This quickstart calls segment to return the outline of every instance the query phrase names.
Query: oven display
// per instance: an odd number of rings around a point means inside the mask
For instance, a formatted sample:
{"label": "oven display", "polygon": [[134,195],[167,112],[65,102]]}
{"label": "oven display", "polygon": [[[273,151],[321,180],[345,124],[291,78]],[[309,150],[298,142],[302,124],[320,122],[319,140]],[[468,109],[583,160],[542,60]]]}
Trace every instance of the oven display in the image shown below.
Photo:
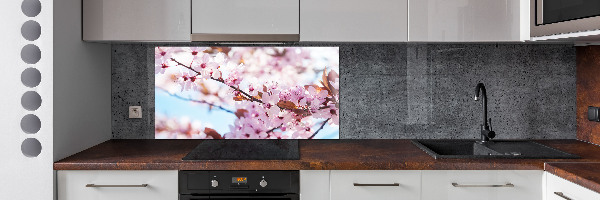
{"label": "oven display", "polygon": [[246,184],[247,182],[247,177],[232,177],[232,183],[235,184]]}

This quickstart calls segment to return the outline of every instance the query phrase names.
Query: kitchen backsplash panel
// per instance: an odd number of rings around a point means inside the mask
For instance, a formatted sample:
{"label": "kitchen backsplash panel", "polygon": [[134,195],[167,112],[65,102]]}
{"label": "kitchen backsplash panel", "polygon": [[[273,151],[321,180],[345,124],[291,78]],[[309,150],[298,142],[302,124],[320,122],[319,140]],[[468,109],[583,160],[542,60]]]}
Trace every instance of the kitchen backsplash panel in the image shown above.
{"label": "kitchen backsplash panel", "polygon": [[[498,139],[576,139],[576,85],[575,48],[571,45],[551,44],[342,44],[311,44],[307,46],[340,46],[340,139],[380,139],[432,138],[441,139],[457,138],[470,139],[479,138],[481,115],[481,103],[473,100],[476,84],[481,81],[487,85],[489,115]],[[161,44],[112,44],[112,132],[114,139],[154,139],[154,47]],[[128,119],[128,107],[141,104],[143,119]]]}
{"label": "kitchen backsplash panel", "polygon": [[278,47],[268,46],[234,47],[197,46],[191,47],[169,47],[156,47],[155,74],[154,80],[155,88],[154,100],[155,128],[155,139],[339,139],[339,47]]}

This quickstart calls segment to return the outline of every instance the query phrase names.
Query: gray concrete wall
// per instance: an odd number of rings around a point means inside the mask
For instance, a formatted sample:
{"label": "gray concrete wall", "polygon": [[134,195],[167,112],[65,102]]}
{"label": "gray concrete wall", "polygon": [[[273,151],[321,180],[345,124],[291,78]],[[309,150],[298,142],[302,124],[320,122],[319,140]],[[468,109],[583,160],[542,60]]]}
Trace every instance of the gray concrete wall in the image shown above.
{"label": "gray concrete wall", "polygon": [[[500,139],[572,139],[576,137],[576,127],[575,48],[570,45],[546,44],[404,44],[318,44],[340,47],[340,87],[341,117],[340,138],[344,139],[457,138],[478,138],[481,119],[481,103],[473,100],[476,83],[481,82],[486,84],[489,101],[489,117],[493,118],[492,124]],[[114,44],[112,48],[112,131],[114,139],[154,138],[154,117],[153,64],[154,44]],[[131,105],[143,105],[143,119],[127,119],[127,107]]]}

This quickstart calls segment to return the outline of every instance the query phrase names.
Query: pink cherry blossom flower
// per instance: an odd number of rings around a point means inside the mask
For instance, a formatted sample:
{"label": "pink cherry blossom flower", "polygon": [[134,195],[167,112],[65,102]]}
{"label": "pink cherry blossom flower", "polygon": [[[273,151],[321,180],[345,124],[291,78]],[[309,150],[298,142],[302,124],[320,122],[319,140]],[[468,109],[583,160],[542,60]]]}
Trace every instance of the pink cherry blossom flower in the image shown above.
{"label": "pink cherry blossom flower", "polygon": [[155,74],[164,74],[164,73],[167,69],[167,68],[171,67],[171,64],[167,61],[163,61],[155,63]]}
{"label": "pink cherry blossom flower", "polygon": [[252,96],[257,96],[259,91],[258,87],[255,86],[255,84],[249,84],[248,89],[248,94],[250,94]]}
{"label": "pink cherry blossom flower", "polygon": [[187,91],[191,90],[198,91],[198,86],[196,82],[197,78],[195,75],[193,75],[188,72],[183,72],[182,76],[180,77],[179,78],[179,82],[181,89],[181,91]]}
{"label": "pink cherry blossom flower", "polygon": [[207,68],[212,59],[210,55],[206,53],[201,53],[202,55],[194,58],[194,62],[192,64],[192,68],[197,71],[199,71]]}
{"label": "pink cherry blossom flower", "polygon": [[201,55],[203,51],[207,49],[207,47],[188,47],[189,51],[194,57],[195,58]]}
{"label": "pink cherry blossom flower", "polygon": [[236,86],[236,87],[242,82],[243,78],[240,71],[243,67],[243,64],[239,64],[238,66],[230,66],[227,68],[231,68],[233,69],[229,69],[228,77],[224,80],[227,85],[232,86]]}
{"label": "pink cherry blossom flower", "polygon": [[219,64],[225,64],[227,60],[226,55],[226,54],[219,52],[214,58],[214,62],[215,62]]}
{"label": "pink cherry blossom flower", "polygon": [[211,77],[215,79],[220,79],[221,77],[221,72],[218,70],[215,70],[211,71]]}
{"label": "pink cherry blossom flower", "polygon": [[174,50],[173,48],[165,47],[156,47],[155,50],[155,63],[162,63],[168,60],[172,57],[173,50]]}

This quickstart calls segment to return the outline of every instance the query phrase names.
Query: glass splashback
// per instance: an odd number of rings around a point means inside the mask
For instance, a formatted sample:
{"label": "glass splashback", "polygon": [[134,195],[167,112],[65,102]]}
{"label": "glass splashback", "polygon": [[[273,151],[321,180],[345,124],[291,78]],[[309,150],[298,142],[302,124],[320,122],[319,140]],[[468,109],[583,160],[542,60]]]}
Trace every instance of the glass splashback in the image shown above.
{"label": "glass splashback", "polygon": [[155,47],[155,139],[339,139],[339,47]]}

